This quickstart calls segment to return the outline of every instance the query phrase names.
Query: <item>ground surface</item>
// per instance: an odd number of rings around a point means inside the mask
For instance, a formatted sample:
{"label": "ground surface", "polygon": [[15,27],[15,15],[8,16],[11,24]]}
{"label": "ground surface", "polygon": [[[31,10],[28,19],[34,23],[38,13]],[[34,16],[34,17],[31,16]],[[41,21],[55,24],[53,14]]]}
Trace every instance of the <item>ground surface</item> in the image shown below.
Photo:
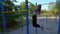
{"label": "ground surface", "polygon": [[[58,19],[49,18],[46,22],[46,19],[42,18],[44,19],[42,19],[39,17],[38,16],[37,23],[44,26],[44,31],[42,33],[41,31],[38,27],[37,30],[37,34],[57,34],[58,30]],[[23,26],[23,30],[20,28],[12,31],[7,34],[26,34],[26,26],[27,25]],[[29,34],[36,34],[36,28],[33,27],[31,23],[29,25]]]}

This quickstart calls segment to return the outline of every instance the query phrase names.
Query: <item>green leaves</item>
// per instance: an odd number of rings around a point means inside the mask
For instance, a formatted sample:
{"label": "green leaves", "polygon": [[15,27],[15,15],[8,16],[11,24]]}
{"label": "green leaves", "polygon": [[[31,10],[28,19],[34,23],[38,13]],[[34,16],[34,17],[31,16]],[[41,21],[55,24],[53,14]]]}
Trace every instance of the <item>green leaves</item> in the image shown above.
{"label": "green leaves", "polygon": [[[20,5],[20,7],[23,7],[20,9],[24,10],[25,10],[25,11],[22,11],[23,16],[27,15],[26,14],[26,9],[25,4],[25,2],[21,2]],[[33,10],[34,4],[31,3],[31,1],[28,5],[28,13],[31,14],[32,14]]]}
{"label": "green leaves", "polygon": [[[58,15],[58,7],[57,3],[53,3],[55,4],[49,4],[49,13],[52,13],[52,15]],[[51,1],[50,3],[52,3]]]}

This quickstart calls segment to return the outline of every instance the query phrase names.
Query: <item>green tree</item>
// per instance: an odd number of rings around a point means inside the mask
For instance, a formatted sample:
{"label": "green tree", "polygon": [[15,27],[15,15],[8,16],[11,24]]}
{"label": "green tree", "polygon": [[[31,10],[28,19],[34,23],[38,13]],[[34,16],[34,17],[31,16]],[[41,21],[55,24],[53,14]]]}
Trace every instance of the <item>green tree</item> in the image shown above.
{"label": "green tree", "polygon": [[[18,25],[18,21],[15,20],[18,19],[19,19],[20,15],[21,14],[17,12],[13,12],[12,10],[12,6],[13,6],[17,8],[14,4],[15,3],[12,3],[17,1],[15,0],[13,0],[13,2],[12,1],[8,0],[5,0],[4,3],[5,4],[4,7],[6,13],[4,13],[5,15],[6,23],[7,29],[9,29]],[[0,11],[0,25],[1,27],[0,28],[3,29],[2,18],[1,14],[2,14]],[[7,12],[8,12],[8,13],[7,14]]]}
{"label": "green tree", "polygon": [[[21,2],[20,5],[21,8],[22,6],[22,10],[24,10],[22,12],[24,17],[26,15],[26,11],[25,2]],[[30,3],[28,3],[28,13],[31,14],[32,14],[33,10],[34,4],[33,5],[30,1]]]}
{"label": "green tree", "polygon": [[46,16],[48,11],[46,9],[42,9],[44,10],[41,10],[41,16]]}
{"label": "green tree", "polygon": [[27,15],[26,14],[25,2],[21,2],[20,4],[20,8],[21,6],[23,16]]}
{"label": "green tree", "polygon": [[15,0],[10,1],[12,0],[2,0],[4,1],[3,4],[4,2],[4,7],[5,11],[12,11],[12,6],[16,6],[14,4],[14,2],[18,2]]}
{"label": "green tree", "polygon": [[41,12],[41,14],[46,14],[48,11],[45,9],[44,8]]}
{"label": "green tree", "polygon": [[[51,14],[52,12],[52,15],[58,15],[58,10],[56,5],[58,4],[54,3],[53,4],[49,4],[49,10]],[[50,3],[52,3],[51,1]]]}
{"label": "green tree", "polygon": [[34,4],[30,2],[28,6],[29,10],[29,14],[32,14],[34,6]]}
{"label": "green tree", "polygon": [[[25,2],[21,2],[20,4],[20,8],[21,7],[23,11],[22,12],[24,17],[26,15],[26,11]],[[30,2],[28,5],[28,13],[31,14],[32,14],[32,12],[34,5]]]}

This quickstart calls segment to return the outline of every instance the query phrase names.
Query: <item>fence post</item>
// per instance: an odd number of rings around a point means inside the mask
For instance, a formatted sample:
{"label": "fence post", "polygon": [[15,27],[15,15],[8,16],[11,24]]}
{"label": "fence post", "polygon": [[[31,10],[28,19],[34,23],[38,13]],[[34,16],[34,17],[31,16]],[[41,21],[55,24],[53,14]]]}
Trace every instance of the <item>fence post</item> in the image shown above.
{"label": "fence post", "polygon": [[0,3],[0,7],[2,14],[1,13],[2,18],[2,22],[3,26],[4,34],[8,34],[6,32],[6,22],[4,12],[3,0],[0,0],[1,4]]}
{"label": "fence post", "polygon": [[59,15],[59,19],[58,28],[58,34],[60,34],[60,0],[56,0],[58,11]]}
{"label": "fence post", "polygon": [[26,0],[26,27],[27,33],[25,34],[29,34],[29,25],[28,14],[28,0]]}

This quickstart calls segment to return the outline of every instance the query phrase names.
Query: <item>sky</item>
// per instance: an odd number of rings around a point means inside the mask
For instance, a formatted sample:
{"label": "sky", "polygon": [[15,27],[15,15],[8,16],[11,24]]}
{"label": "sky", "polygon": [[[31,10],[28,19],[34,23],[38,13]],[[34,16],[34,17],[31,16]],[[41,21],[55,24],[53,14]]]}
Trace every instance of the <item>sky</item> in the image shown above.
{"label": "sky", "polygon": [[[50,1],[55,2],[57,1],[55,0],[27,0],[30,2],[34,4],[36,4],[37,1],[37,4],[42,4],[49,3]],[[44,5],[43,4],[41,10],[42,9],[44,9],[48,10],[48,4]],[[20,3],[26,1],[24,0],[16,0],[19,2],[15,3],[15,5],[19,5]]]}

